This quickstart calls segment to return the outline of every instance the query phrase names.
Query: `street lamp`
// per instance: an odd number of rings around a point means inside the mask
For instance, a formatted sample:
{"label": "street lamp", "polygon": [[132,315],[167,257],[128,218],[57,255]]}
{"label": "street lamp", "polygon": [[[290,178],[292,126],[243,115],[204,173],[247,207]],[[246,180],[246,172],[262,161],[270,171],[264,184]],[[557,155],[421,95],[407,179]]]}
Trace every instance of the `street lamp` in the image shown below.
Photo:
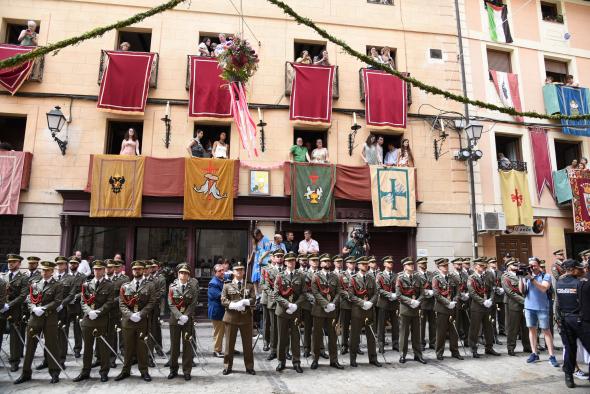
{"label": "street lamp", "polygon": [[51,133],[52,138],[56,141],[63,155],[65,155],[66,150],[67,146],[67,140],[63,141],[58,138],[57,135],[60,132],[67,120],[61,111],[60,106],[56,106],[46,114],[48,127]]}
{"label": "street lamp", "polygon": [[472,147],[476,145],[478,140],[482,137],[481,136],[483,129],[483,125],[482,125],[478,123],[469,123],[469,124],[465,129],[469,142],[469,147]]}

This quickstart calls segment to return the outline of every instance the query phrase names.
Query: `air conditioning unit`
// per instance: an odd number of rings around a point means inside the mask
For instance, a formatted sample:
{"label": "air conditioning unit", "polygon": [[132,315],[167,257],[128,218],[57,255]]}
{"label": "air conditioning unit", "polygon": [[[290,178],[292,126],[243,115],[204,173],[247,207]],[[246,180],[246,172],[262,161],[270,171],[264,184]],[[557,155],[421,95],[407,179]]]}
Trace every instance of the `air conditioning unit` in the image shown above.
{"label": "air conditioning unit", "polygon": [[500,212],[486,212],[482,213],[477,213],[477,231],[502,231],[506,230],[506,226],[505,217],[504,213]]}

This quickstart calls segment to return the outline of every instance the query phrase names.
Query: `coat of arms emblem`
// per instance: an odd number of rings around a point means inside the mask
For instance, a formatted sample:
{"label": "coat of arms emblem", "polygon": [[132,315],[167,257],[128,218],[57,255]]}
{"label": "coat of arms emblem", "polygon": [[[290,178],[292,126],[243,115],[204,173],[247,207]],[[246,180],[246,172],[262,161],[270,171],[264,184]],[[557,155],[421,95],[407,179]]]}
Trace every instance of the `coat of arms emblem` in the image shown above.
{"label": "coat of arms emblem", "polygon": [[111,189],[113,193],[119,193],[122,191],[124,183],[126,181],[124,176],[114,175],[115,176],[111,176],[109,180],[109,184],[111,185]]}

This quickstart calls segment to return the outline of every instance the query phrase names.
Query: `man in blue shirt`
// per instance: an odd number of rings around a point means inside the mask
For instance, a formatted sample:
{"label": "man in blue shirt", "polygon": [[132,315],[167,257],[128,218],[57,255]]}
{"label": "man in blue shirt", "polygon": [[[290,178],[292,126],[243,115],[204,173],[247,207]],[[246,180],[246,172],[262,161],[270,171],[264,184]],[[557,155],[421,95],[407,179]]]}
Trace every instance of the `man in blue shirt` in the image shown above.
{"label": "man in blue shirt", "polygon": [[258,283],[260,282],[260,270],[262,261],[260,261],[262,256],[266,254],[266,255],[262,260],[267,263],[269,260],[269,254],[265,253],[270,251],[272,246],[272,242],[268,238],[264,236],[260,229],[255,229],[252,235],[253,237],[254,247],[252,253],[253,253],[254,263],[252,270],[251,279],[254,284],[258,287]]}
{"label": "man in blue shirt", "polygon": [[223,320],[225,309],[221,303],[221,295],[224,284],[224,278],[225,270],[222,264],[216,264],[214,267],[214,275],[208,285],[208,318],[212,321],[213,325],[214,349],[214,357],[223,358],[222,345],[224,334],[224,324]]}
{"label": "man in blue shirt", "polygon": [[537,353],[537,327],[539,327],[543,332],[549,353],[549,361],[552,366],[560,367],[554,355],[554,350],[553,339],[550,328],[550,299],[547,292],[551,287],[551,280],[550,275],[542,272],[540,265],[540,261],[536,256],[529,259],[529,271],[525,277],[520,281],[519,286],[522,293],[525,294],[525,314],[526,324],[529,329],[529,336],[533,351],[527,360],[527,363],[532,363],[538,361],[539,357]]}

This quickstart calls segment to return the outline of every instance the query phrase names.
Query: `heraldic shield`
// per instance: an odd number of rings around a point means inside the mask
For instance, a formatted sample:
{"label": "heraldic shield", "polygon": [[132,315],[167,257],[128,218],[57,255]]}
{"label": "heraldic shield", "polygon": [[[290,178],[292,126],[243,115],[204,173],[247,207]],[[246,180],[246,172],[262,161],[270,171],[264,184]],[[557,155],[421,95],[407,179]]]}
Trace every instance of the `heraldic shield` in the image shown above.
{"label": "heraldic shield", "polygon": [[300,163],[291,163],[291,183],[292,187],[291,200],[291,221],[302,223],[317,223],[334,221],[334,188],[336,180],[336,170],[334,165],[324,164]]}
{"label": "heraldic shield", "polygon": [[415,169],[407,167],[392,167],[370,166],[371,182],[371,191],[374,223],[375,227],[393,226],[416,227],[415,177]]}

